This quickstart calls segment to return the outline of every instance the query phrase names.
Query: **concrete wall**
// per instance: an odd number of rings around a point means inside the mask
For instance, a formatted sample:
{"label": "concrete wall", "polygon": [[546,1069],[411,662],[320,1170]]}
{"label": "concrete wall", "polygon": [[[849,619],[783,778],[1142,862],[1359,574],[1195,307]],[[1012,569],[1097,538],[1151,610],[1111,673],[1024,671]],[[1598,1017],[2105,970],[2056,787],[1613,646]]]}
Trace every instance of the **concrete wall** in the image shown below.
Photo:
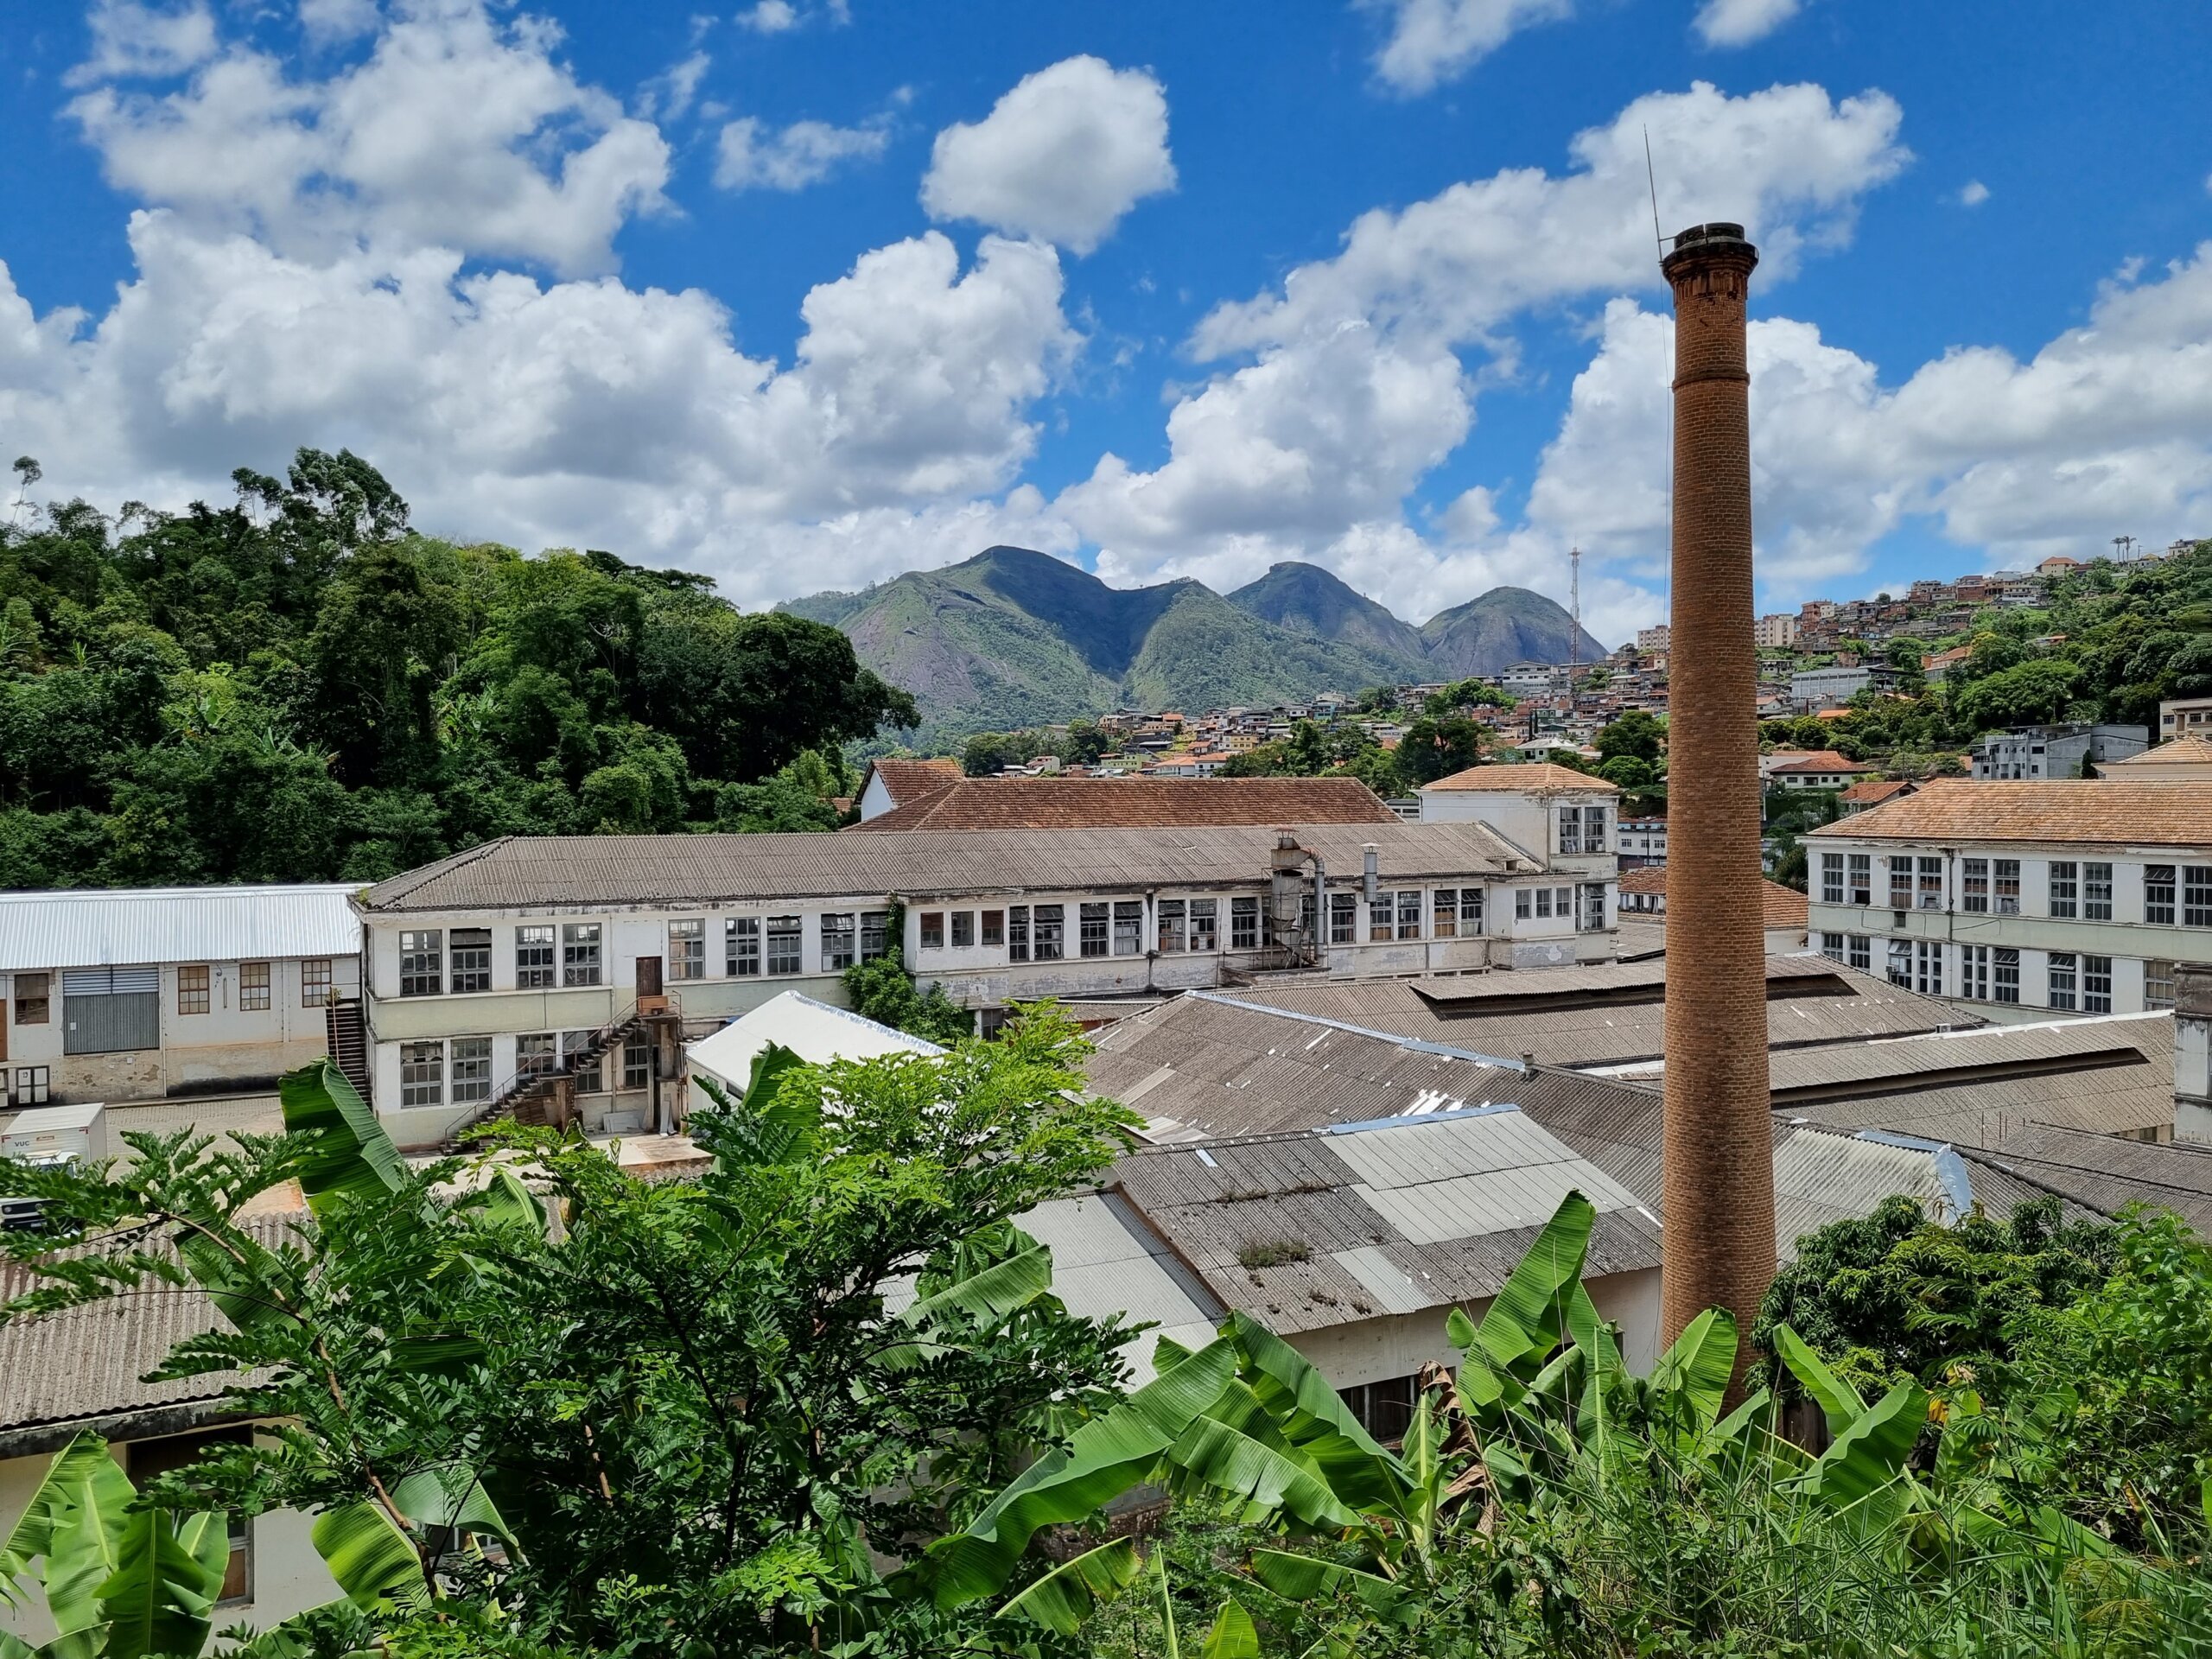
{"label": "concrete wall", "polygon": [[[1292,1335],[1286,1338],[1338,1389],[1412,1374],[1427,1362],[1455,1368],[1460,1357],[1445,1338],[1447,1308],[1440,1306],[1415,1313],[1386,1316]],[[1589,1281],[1592,1300],[1602,1316],[1620,1325],[1624,1357],[1632,1370],[1647,1373],[1657,1357],[1660,1322],[1659,1269],[1653,1268]],[[1469,1316],[1478,1320],[1491,1306],[1487,1299],[1466,1304]]]}
{"label": "concrete wall", "polygon": [[[276,1510],[253,1518],[249,1522],[248,1594],[241,1599],[218,1604],[213,1618],[217,1628],[243,1622],[264,1629],[308,1608],[338,1599],[342,1592],[311,1544],[311,1517],[295,1510]],[[12,1530],[51,1463],[51,1454],[0,1459],[0,1537]],[[34,1588],[16,1609],[0,1603],[0,1629],[36,1647],[55,1635],[41,1596]],[[111,1451],[119,1463],[126,1461],[125,1442],[111,1442]]]}

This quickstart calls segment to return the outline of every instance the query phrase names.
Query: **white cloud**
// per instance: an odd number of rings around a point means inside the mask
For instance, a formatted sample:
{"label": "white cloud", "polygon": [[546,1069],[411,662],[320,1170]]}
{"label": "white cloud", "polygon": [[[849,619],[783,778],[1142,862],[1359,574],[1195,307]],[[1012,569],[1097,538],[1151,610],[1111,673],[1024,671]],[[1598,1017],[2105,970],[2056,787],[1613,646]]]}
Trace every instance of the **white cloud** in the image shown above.
{"label": "white cloud", "polygon": [[[1989,546],[1999,562],[2096,550],[2123,531],[2155,543],[2200,531],[2212,512],[2212,242],[2153,282],[2108,284],[2086,326],[2064,332],[2024,364],[1993,347],[1955,349],[1888,390],[1871,362],[1822,340],[1809,323],[1759,320],[1750,325],[1754,499],[1761,580],[1774,600],[1795,599],[1865,569],[1869,545],[1914,516],[1925,516],[1956,543]],[[1664,569],[1669,330],[1664,319],[1622,299],[1608,307],[1599,353],[1577,380],[1562,430],[1547,451],[1529,498],[1529,524],[1655,574]]]}
{"label": "white cloud", "polygon": [[1363,6],[1390,12],[1389,34],[1375,60],[1377,74],[1393,88],[1408,94],[1420,94],[1459,76],[1523,28],[1570,16],[1574,0],[1358,0]]}
{"label": "white cloud", "polygon": [[1140,199],[1173,188],[1177,179],[1167,146],[1167,110],[1163,89],[1148,71],[1117,70],[1096,57],[1078,56],[1033,73],[1005,94],[980,124],[957,124],[938,133],[922,190],[922,202],[933,218],[976,220],[1009,233],[1035,237],[1084,254],[1093,250]]}
{"label": "white cloud", "polygon": [[762,35],[776,35],[795,29],[800,21],[799,15],[789,0],[758,0],[758,3],[737,14],[734,20],[741,27]]}
{"label": "white cloud", "polygon": [[[1293,270],[1277,290],[1215,308],[1194,332],[1192,349],[1202,358],[1253,359],[1217,372],[1179,401],[1167,420],[1168,459],[1150,472],[1109,454],[1058,505],[1102,550],[1100,569],[1132,582],[1153,574],[1255,575],[1274,558],[1357,559],[1408,591],[1441,596],[1435,576],[1421,576],[1420,561],[1463,572],[1475,549],[1444,556],[1404,522],[1403,504],[1420,481],[1466,441],[1480,379],[1510,374],[1517,352],[1511,327],[1522,314],[1588,296],[1659,287],[1643,170],[1642,128],[1670,160],[1671,199],[1686,221],[1725,215],[1755,226],[1767,255],[1766,275],[1784,272],[1803,250],[1847,235],[1856,200],[1904,165],[1896,105],[1878,94],[1836,104],[1817,87],[1780,87],[1737,99],[1702,86],[1635,103],[1572,143],[1577,169],[1561,176],[1522,168],[1452,188],[1402,212],[1371,212],[1355,222],[1337,257]],[[1446,514],[1446,537],[1479,543],[1497,570],[1526,575],[1548,569],[1568,542],[1541,525],[1500,538],[1475,535],[1485,497]],[[1471,372],[1463,353],[1487,359]]]}
{"label": "white cloud", "polygon": [[373,31],[380,22],[377,0],[299,0],[298,12],[302,29],[312,45],[327,45],[349,41]]}
{"label": "white cloud", "polygon": [[[556,210],[592,149],[587,131],[567,153],[505,141],[542,111],[614,124],[611,100],[553,65],[551,37],[446,10],[432,38],[397,39],[423,18],[389,24],[364,65],[317,81],[289,79],[269,58],[233,49],[216,56],[174,103],[87,107],[110,168],[158,203],[131,215],[132,275],[104,315],[33,311],[0,266],[0,430],[45,464],[47,492],[105,503],[223,499],[233,466],[279,469],[296,445],[349,446],[384,467],[429,528],[524,545],[603,545],[711,571],[747,601],[891,575],[917,556],[965,557],[986,531],[1071,550],[1074,536],[1017,477],[1038,441],[1033,410],[1082,344],[1063,313],[1060,258],[1050,246],[985,235],[970,262],[938,232],[877,248],[804,297],[798,347],[784,363],[740,352],[724,308],[702,290],[632,289],[610,276],[550,281],[486,262],[505,228],[467,226],[461,207],[505,162],[528,172],[520,193]],[[445,175],[426,168],[357,101],[381,95],[395,120],[459,89],[497,106],[458,132]],[[161,158],[143,127],[157,107],[190,153],[228,164],[194,189],[181,158]],[[303,185],[337,156],[345,170],[326,200],[302,202]],[[615,200],[600,245],[645,204],[634,191]]]}
{"label": "white cloud", "polygon": [[118,78],[166,78],[184,73],[211,58],[216,49],[217,34],[213,17],[200,0],[178,7],[139,4],[134,0],[96,0],[89,16],[92,41],[92,56],[64,78],[72,86]]}
{"label": "white cloud", "polygon": [[677,121],[691,108],[699,87],[712,63],[709,53],[695,50],[642,86],[639,101],[639,115],[649,121]]}
{"label": "white cloud", "polygon": [[880,157],[888,144],[888,128],[880,123],[844,129],[817,121],[800,121],[778,131],[765,127],[756,118],[743,118],[723,125],[719,137],[715,183],[731,191],[762,188],[790,192],[802,189],[824,179],[844,162]]}
{"label": "white cloud", "polygon": [[1707,46],[1740,47],[1766,37],[1791,19],[1801,9],[1802,0],[1704,0],[1692,26]]}
{"label": "white cloud", "polygon": [[549,29],[526,17],[505,24],[464,0],[400,18],[385,28],[368,60],[321,81],[293,81],[273,57],[235,47],[202,66],[184,89],[157,98],[99,85],[68,106],[117,189],[215,228],[248,230],[287,252],[327,251],[359,239],[397,248],[448,245],[476,256],[535,259],[563,274],[608,269],[613,233],[635,213],[662,210],[671,151],[652,123],[625,116],[615,100],[553,61]]}
{"label": "white cloud", "polygon": [[1958,194],[1957,200],[1961,205],[1969,207],[1978,207],[1989,200],[1992,193],[1985,184],[1978,180],[1973,180],[1963,187]]}

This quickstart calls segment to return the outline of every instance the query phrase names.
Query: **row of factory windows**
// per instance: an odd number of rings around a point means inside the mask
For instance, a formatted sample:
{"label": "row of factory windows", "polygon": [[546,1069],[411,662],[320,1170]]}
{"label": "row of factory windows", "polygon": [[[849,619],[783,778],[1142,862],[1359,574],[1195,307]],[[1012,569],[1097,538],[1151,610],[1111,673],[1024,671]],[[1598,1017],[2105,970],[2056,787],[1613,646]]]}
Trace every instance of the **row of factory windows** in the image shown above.
{"label": "row of factory windows", "polygon": [[[1863,971],[1874,971],[1877,946],[1881,946],[1882,969],[1891,983],[1925,995],[2012,1005],[2023,1004],[2022,951],[2013,947],[1959,945],[1956,989],[1951,989],[1948,963],[1950,946],[1941,941],[1892,939],[1878,941],[1864,935],[1822,932],[1821,954]],[[2044,999],[2031,1004],[2059,1011],[2099,1014],[2113,1013],[2113,958],[2107,955],[2053,950],[2045,953]],[[2144,1007],[2148,1009],[2169,1008],[2174,1001],[2174,962],[2149,958],[2144,962]]]}
{"label": "row of factory windows", "polygon": [[[2212,866],[2150,864],[2144,866],[2144,921],[2147,925],[2212,926]],[[2114,864],[2109,861],[2050,861],[2046,868],[2045,914],[2056,918],[2108,921],[2114,918]],[[1958,860],[1958,909],[1966,913],[2022,914],[2022,860],[2008,858],[1963,857]],[[1891,909],[1947,909],[1947,859],[1939,855],[1897,855],[1886,857],[1886,904]],[[1825,903],[1872,907],[1876,902],[1872,855],[1825,853],[1821,856],[1821,900]]]}
{"label": "row of factory windows", "polygon": [[[925,911],[918,916],[920,950],[1004,947],[1014,963],[1067,959],[1069,912],[1075,912],[1077,958],[1142,956],[1147,949],[1144,900],[1118,900],[1013,906],[980,911]],[[1478,938],[1484,932],[1484,889],[1478,887],[1382,890],[1370,901],[1357,892],[1331,893],[1328,941],[1331,944]],[[1222,901],[1215,899],[1155,900],[1152,949],[1160,954],[1211,953],[1223,948]],[[1272,909],[1253,895],[1227,899],[1227,948],[1232,951],[1257,950],[1280,943]],[[1576,887],[1516,888],[1515,917],[1522,920],[1576,918]],[[1580,925],[1588,931],[1606,926],[1606,883],[1582,884]],[[1300,893],[1300,929],[1310,938],[1318,914],[1314,893]]]}
{"label": "row of factory windows", "polygon": [[[14,1020],[19,1026],[47,1025],[52,1018],[53,975],[49,972],[16,971],[12,976]],[[211,1013],[211,966],[205,964],[187,964],[176,968],[176,1014],[200,1015]],[[269,1011],[272,1007],[272,963],[266,962],[242,962],[238,965],[237,1007],[243,1012]],[[322,1007],[330,1001],[333,966],[329,959],[303,959],[301,963],[301,1007]],[[65,993],[74,991],[65,972]],[[149,977],[155,969],[143,970]]]}
{"label": "row of factory windows", "polygon": [[[493,1089],[492,1038],[465,1037],[442,1040],[406,1042],[400,1045],[400,1103],[404,1109],[480,1103],[491,1099]],[[575,1077],[577,1092],[588,1095],[644,1090],[652,1081],[652,1048],[648,1040],[636,1037],[626,1040],[620,1052],[584,1057],[594,1032],[580,1030],[519,1034],[516,1039],[517,1074],[546,1073],[563,1066]]]}
{"label": "row of factory windows", "polygon": [[[410,996],[488,992],[493,988],[492,931],[486,927],[402,931],[399,937],[399,995]],[[524,925],[514,929],[515,988],[595,988],[607,982],[603,924]],[[726,917],[721,925],[723,973],[729,977],[787,976],[804,973],[805,917],[795,915]],[[838,971],[887,954],[888,912],[827,912],[816,918],[821,971]],[[694,981],[707,978],[709,936],[707,918],[673,919],[667,925],[667,974],[672,981]]]}

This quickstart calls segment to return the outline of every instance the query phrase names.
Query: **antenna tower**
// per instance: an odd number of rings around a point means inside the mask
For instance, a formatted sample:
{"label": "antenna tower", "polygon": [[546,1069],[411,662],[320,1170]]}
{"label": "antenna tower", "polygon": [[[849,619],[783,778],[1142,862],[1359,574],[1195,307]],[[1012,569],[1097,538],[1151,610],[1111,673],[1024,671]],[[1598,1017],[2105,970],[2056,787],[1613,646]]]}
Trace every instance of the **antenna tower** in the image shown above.
{"label": "antenna tower", "polygon": [[1579,545],[1570,549],[1570,612],[1572,625],[1569,645],[1568,680],[1569,717],[1574,711],[1575,684],[1579,665],[1580,640],[1581,633],[1580,617],[1579,579],[1581,554]]}

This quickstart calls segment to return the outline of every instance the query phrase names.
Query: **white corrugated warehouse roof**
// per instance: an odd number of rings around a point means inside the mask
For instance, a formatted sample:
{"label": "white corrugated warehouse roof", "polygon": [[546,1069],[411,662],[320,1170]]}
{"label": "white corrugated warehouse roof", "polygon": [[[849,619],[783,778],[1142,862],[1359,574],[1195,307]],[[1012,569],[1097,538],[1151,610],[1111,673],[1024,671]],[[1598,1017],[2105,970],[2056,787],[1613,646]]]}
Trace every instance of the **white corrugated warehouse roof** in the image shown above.
{"label": "white corrugated warehouse roof", "polygon": [[810,1064],[824,1065],[837,1059],[864,1060],[895,1052],[942,1053],[938,1045],[794,991],[785,991],[709,1035],[686,1046],[691,1068],[709,1073],[741,1091],[751,1077],[753,1057],[772,1042],[782,1045]]}
{"label": "white corrugated warehouse roof", "polygon": [[361,925],[347,903],[355,884],[142,889],[80,889],[0,893],[0,971],[56,969],[67,968],[351,956],[360,950]]}

